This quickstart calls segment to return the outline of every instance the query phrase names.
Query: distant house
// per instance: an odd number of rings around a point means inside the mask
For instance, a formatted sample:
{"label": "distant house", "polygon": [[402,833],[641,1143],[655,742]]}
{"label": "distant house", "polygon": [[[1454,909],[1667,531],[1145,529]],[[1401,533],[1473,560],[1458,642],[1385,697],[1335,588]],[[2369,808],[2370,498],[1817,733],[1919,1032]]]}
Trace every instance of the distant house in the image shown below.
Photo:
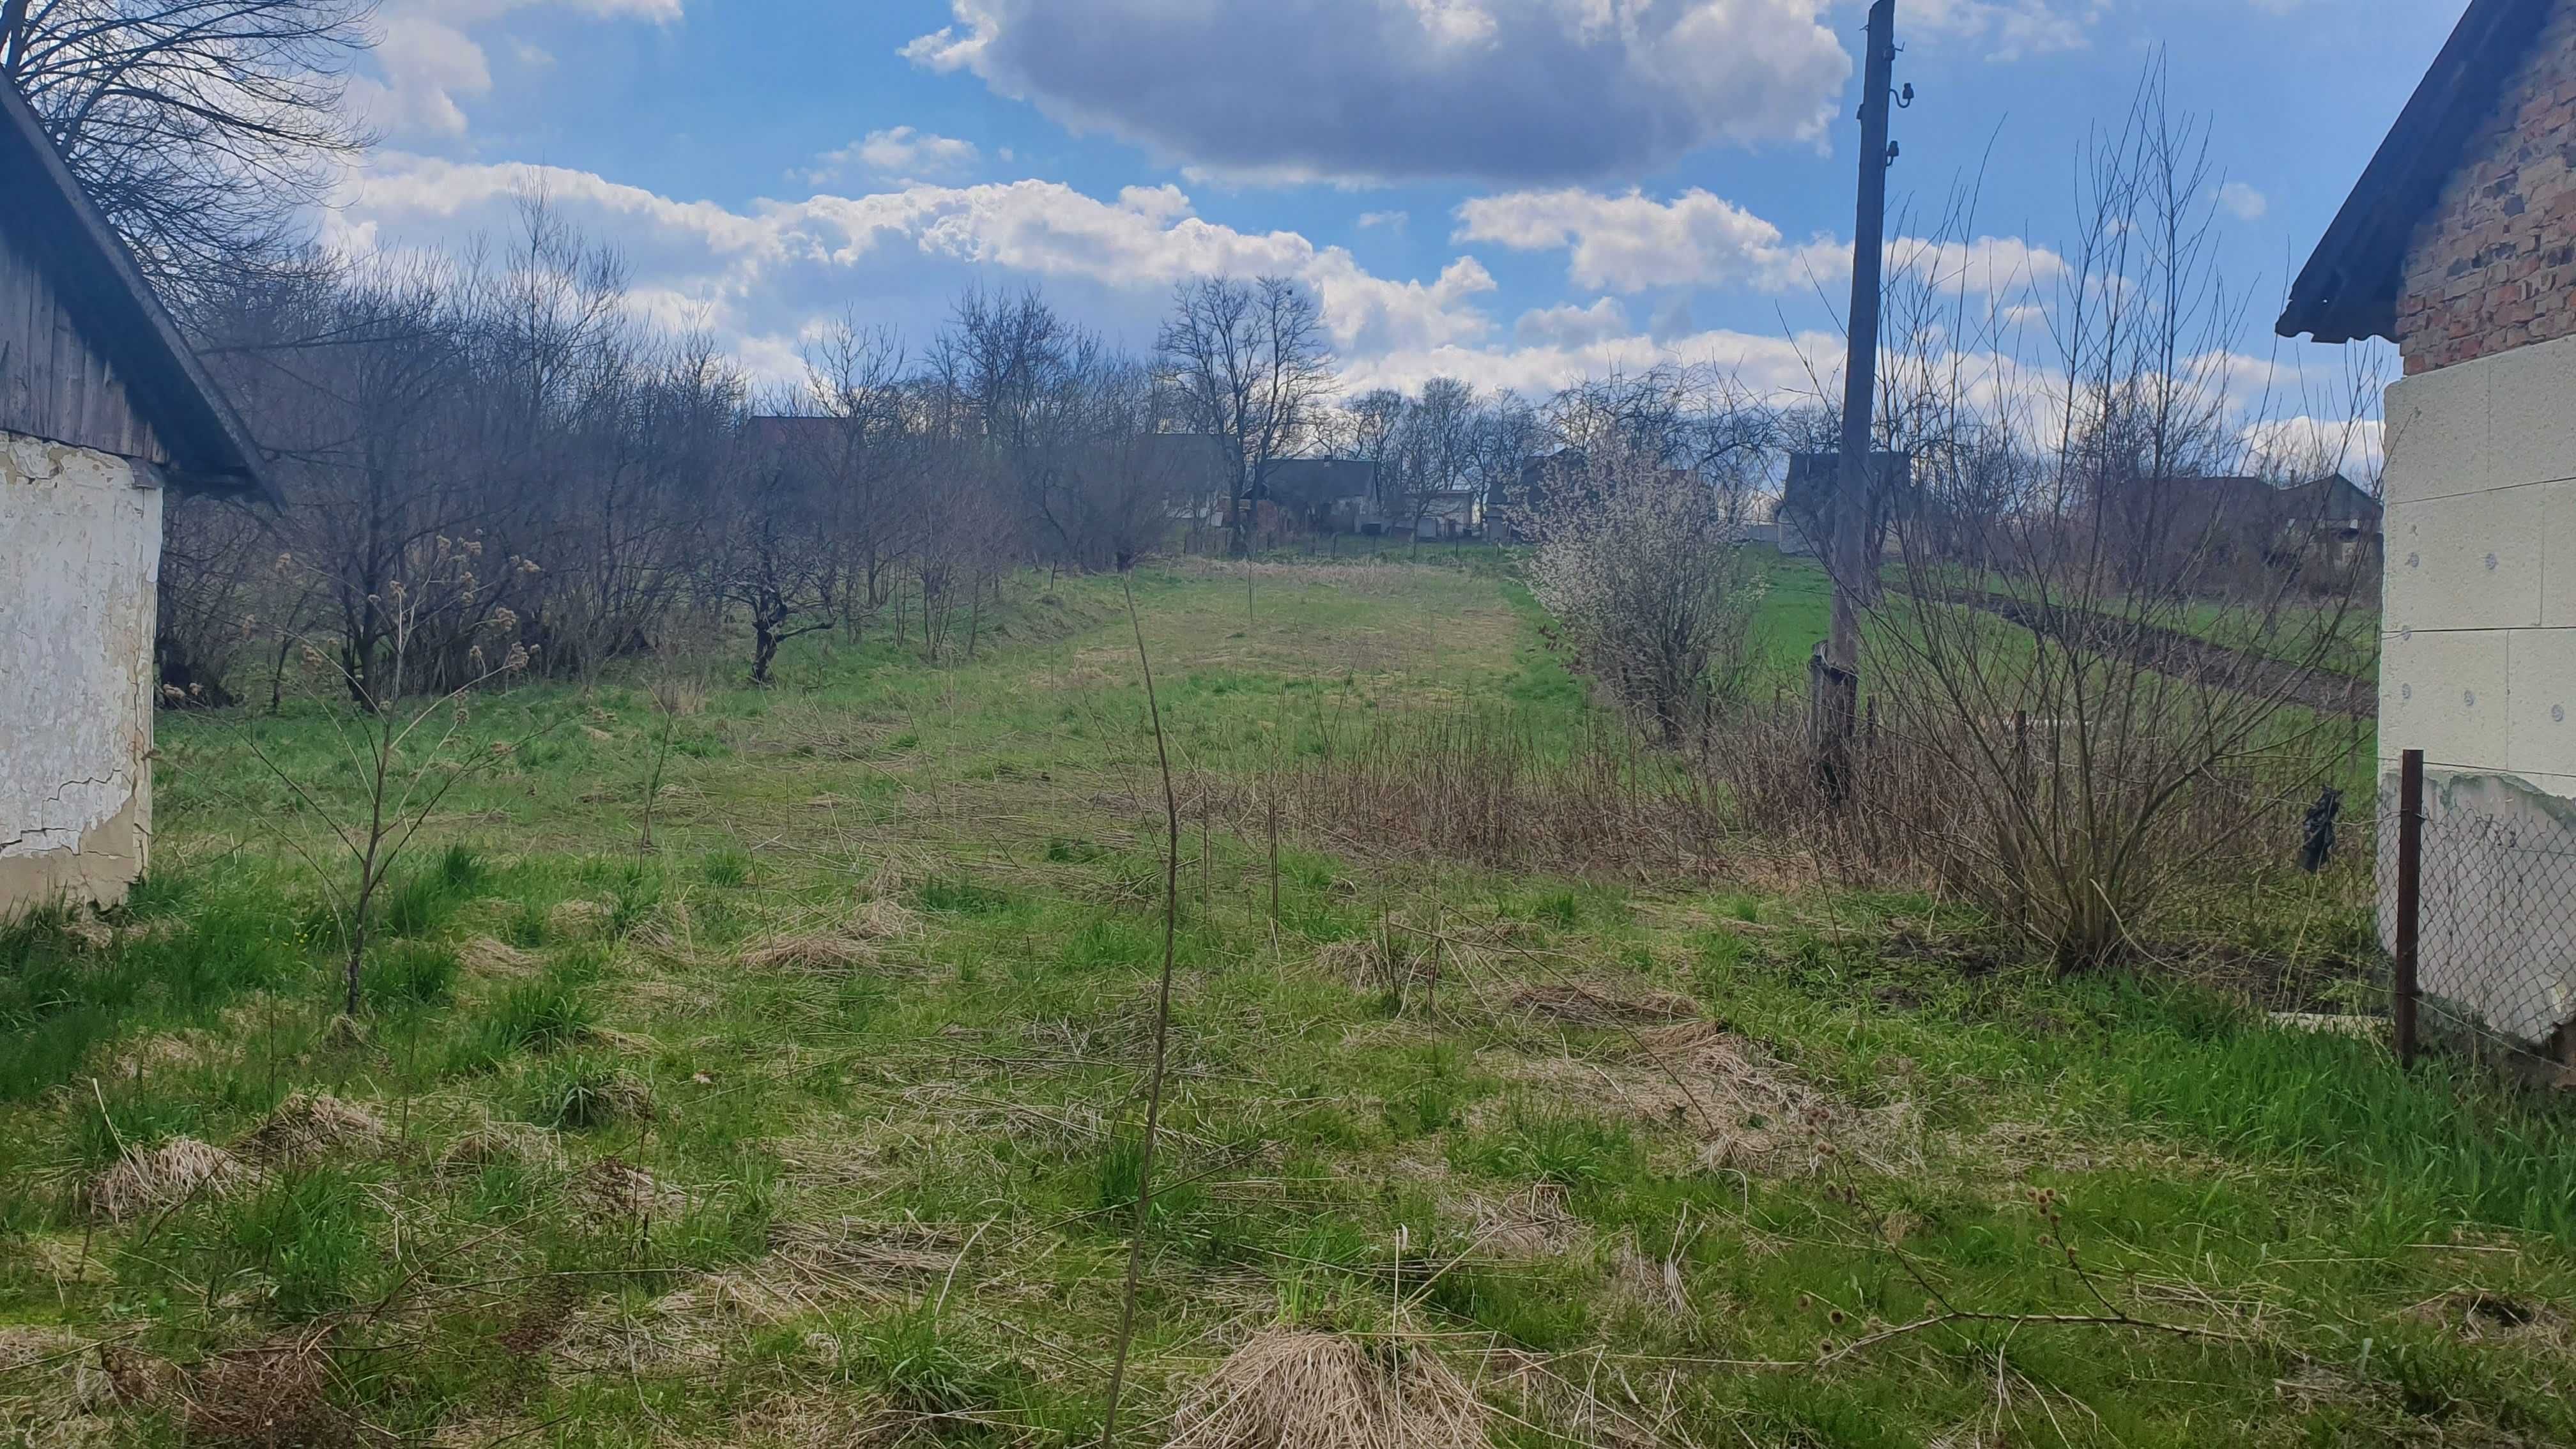
{"label": "distant house", "polygon": [[2537,1042],[2576,1022],[2576,899],[2563,860],[2576,851],[2576,382],[2576,0],[2474,0],[2296,282],[2278,330],[2331,343],[2378,336],[2398,345],[2407,375],[2387,392],[2385,571],[2378,749],[2392,784],[2404,749],[2425,750],[2430,778],[2424,892],[2423,985],[2478,1010],[2496,1027]]}
{"label": "distant house", "polygon": [[1260,500],[1274,506],[1279,516],[1301,530],[1316,533],[1357,533],[1378,492],[1379,465],[1365,460],[1319,457],[1282,459],[1271,463]]}
{"label": "distant house", "polygon": [[2139,481],[2108,504],[2108,525],[2132,565],[2152,572],[2158,580],[2218,590],[2282,570],[2324,563],[2357,563],[2375,554],[2381,530],[2382,505],[2339,473],[2294,486],[2252,476],[2162,478]]}
{"label": "distant house", "polygon": [[1200,433],[1164,433],[1142,439],[1136,453],[1137,466],[1172,482],[1174,516],[1201,527],[1217,528],[1226,526],[1241,462],[1222,436]]}
{"label": "distant house", "polygon": [[[1790,455],[1784,489],[1776,516],[1778,548],[1787,555],[1825,557],[1835,526],[1834,503],[1840,492],[1840,453],[1801,453]],[[1878,482],[1871,523],[1875,551],[1884,552],[1889,543],[1891,527],[1911,477],[1911,461],[1902,453],[1882,452],[1871,455]]]}
{"label": "distant house", "polygon": [[270,496],[257,449],[181,338],[130,255],[65,167],[37,118],[8,83],[0,80],[0,916],[59,901],[114,903],[142,873],[149,859],[155,682],[153,659],[164,490]]}

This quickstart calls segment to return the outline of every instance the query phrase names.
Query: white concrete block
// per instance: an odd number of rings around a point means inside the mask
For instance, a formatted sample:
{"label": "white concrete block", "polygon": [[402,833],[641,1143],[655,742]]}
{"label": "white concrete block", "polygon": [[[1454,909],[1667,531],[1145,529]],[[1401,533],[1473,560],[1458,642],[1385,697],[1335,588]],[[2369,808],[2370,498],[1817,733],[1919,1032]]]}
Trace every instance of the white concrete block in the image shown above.
{"label": "white concrete block", "polygon": [[2576,776],[2576,628],[2515,631],[2508,637],[2508,771],[2539,784],[2544,777]]}
{"label": "white concrete block", "polygon": [[2386,514],[2386,623],[2391,629],[2442,630],[2536,627],[2543,621],[2542,588],[2546,542],[2543,526],[2544,498],[2540,488],[2528,487],[2392,504]]}
{"label": "white concrete block", "polygon": [[2512,350],[2474,364],[2487,369],[2487,472],[2496,487],[2576,478],[2576,337]]}
{"label": "white concrete block", "polygon": [[2483,359],[2403,380],[2389,388],[2386,399],[2385,498],[2392,505],[2482,491],[2494,486],[2490,444],[2491,360]]}
{"label": "white concrete block", "polygon": [[2544,573],[2541,624],[2550,628],[2576,626],[2576,482],[2558,482],[2541,486]]}
{"label": "white concrete block", "polygon": [[2445,770],[2506,771],[2510,737],[2508,634],[2504,631],[2450,632],[2398,631],[2384,640],[2381,667],[2380,747],[2392,757],[2406,749],[2424,749],[2429,765]]}

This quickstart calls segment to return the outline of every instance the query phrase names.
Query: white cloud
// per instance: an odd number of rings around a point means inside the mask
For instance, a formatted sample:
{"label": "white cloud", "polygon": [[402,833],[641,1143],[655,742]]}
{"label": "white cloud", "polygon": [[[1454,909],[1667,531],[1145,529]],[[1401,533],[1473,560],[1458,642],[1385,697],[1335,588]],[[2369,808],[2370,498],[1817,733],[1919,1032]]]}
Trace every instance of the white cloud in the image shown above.
{"label": "white cloud", "polygon": [[1587,308],[1570,304],[1525,312],[1515,325],[1514,338],[1523,347],[1578,348],[1633,335],[1635,330],[1625,308],[1616,298],[1602,297]]}
{"label": "white cloud", "polygon": [[981,150],[971,141],[925,132],[906,125],[871,132],[858,142],[823,155],[816,166],[802,175],[810,184],[821,185],[857,176],[889,180],[946,179],[972,171],[981,161]]}
{"label": "white cloud", "polygon": [[1659,341],[1637,334],[1500,348],[1457,345],[1403,350],[1345,360],[1344,386],[1355,392],[1384,386],[1412,392],[1434,376],[1458,377],[1481,388],[1507,388],[1538,399],[1581,379],[1620,370],[1634,372],[1667,361],[1714,364],[1761,393],[1783,400],[1810,398],[1809,359],[1839,359],[1842,343],[1838,336],[1812,333],[1789,337],[1712,330]]}
{"label": "white cloud", "polygon": [[1900,23],[1907,34],[1986,47],[1990,60],[2006,61],[2082,48],[2089,44],[2091,31],[2111,10],[2111,0],[1909,0]]}
{"label": "white cloud", "polygon": [[1407,231],[1410,221],[1410,214],[1401,210],[1364,212],[1358,217],[1356,224],[1362,230],[1386,228],[1401,236]]}
{"label": "white cloud", "polygon": [[2221,185],[2217,198],[2220,207],[2241,221],[2251,223],[2263,219],[2268,212],[2268,199],[2263,192],[2243,182],[2231,181]]}
{"label": "white cloud", "polygon": [[1351,354],[1470,345],[1487,338],[1494,324],[1478,305],[1497,283],[1474,257],[1459,257],[1429,281],[1377,277],[1342,247],[1320,245],[1292,231],[1247,232],[1203,219],[1177,187],[1127,188],[1109,201],[1045,180],[957,187],[915,183],[879,193],[757,203],[745,209],[678,200],[580,171],[518,164],[483,165],[388,153],[350,183],[323,228],[326,245],[357,254],[394,246],[454,246],[481,232],[505,232],[517,198],[538,193],[585,232],[622,249],[657,317],[700,306],[710,329],[740,345],[794,333],[811,318],[869,298],[920,324],[967,278],[992,270],[1067,285],[1146,337],[1175,284],[1198,274],[1290,275],[1315,291],[1334,347]]}
{"label": "white cloud", "polygon": [[[1578,189],[1516,193],[1470,200],[1459,208],[1455,241],[1492,243],[1523,251],[1567,251],[1569,280],[1581,288],[1631,294],[1664,287],[1747,287],[1778,293],[1844,284],[1850,275],[1850,244],[1825,235],[1790,244],[1776,225],[1704,190],[1695,188],[1666,203],[1635,192],[1611,195]],[[1995,296],[2059,276],[2065,265],[2055,253],[2012,239],[1990,237],[1963,244],[1901,239],[1888,243],[1887,262],[1949,288]]]}
{"label": "white cloud", "polygon": [[1207,172],[1261,180],[1381,181],[1458,176],[1526,181],[1568,180],[1653,167],[1709,144],[1817,138],[1831,122],[1852,63],[1825,11],[1832,0],[1085,0],[950,0],[956,24],[914,40],[902,54],[936,73],[966,73],[1076,129],[1105,131]]}
{"label": "white cloud", "polygon": [[[682,18],[684,0],[389,0],[380,13],[380,41],[372,56],[374,72],[352,79],[348,101],[363,120],[390,135],[461,135],[467,128],[464,103],[491,93],[493,81],[489,56],[473,33],[516,12],[550,6],[572,8],[600,19],[669,23]],[[522,65],[536,67],[552,63],[543,51],[514,40],[513,53]]]}

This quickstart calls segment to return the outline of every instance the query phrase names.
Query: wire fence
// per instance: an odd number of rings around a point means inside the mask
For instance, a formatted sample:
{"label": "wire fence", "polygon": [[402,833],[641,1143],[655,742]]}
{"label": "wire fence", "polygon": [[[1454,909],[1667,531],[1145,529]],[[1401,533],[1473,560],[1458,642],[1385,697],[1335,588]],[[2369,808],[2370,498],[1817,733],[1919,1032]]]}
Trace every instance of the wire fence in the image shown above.
{"label": "wire fence", "polygon": [[2507,1056],[2552,1073],[2569,1069],[2576,1021],[2576,805],[2493,775],[2459,775],[2428,781],[2421,751],[2409,751],[2383,796],[2378,846],[2380,931],[2392,957],[2392,1011],[2398,1053],[2411,1062],[2427,1037]]}

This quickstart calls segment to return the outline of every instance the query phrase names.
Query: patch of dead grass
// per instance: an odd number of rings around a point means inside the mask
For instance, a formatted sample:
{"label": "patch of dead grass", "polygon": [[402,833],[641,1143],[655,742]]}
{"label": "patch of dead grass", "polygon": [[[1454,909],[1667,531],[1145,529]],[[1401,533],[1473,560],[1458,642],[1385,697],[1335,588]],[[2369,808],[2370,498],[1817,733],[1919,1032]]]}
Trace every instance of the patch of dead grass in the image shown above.
{"label": "patch of dead grass", "polygon": [[373,1113],[328,1094],[294,1092],[254,1130],[235,1145],[239,1157],[274,1168],[302,1166],[341,1153],[371,1153],[381,1150],[391,1138],[391,1129]]}
{"label": "patch of dead grass", "polygon": [[458,960],[469,974],[500,979],[520,979],[534,976],[540,967],[537,959],[529,953],[487,935],[465,943],[458,951]]}
{"label": "patch of dead grass", "polygon": [[1507,1005],[1512,1012],[1576,1026],[1595,1027],[1645,1026],[1693,1021],[1701,1016],[1700,1006],[1692,998],[1676,993],[1654,990],[1635,991],[1563,980],[1522,985],[1511,993]]}
{"label": "patch of dead grass", "polygon": [[94,1212],[111,1221],[124,1221],[149,1213],[167,1211],[198,1198],[221,1198],[240,1186],[249,1177],[243,1162],[232,1154],[194,1138],[179,1137],[150,1150],[128,1150],[116,1164],[98,1176],[90,1185],[89,1200]]}
{"label": "patch of dead grass", "polygon": [[820,932],[769,936],[744,949],[739,963],[748,970],[769,973],[800,973],[820,975],[846,975],[876,966],[879,959],[877,949],[867,940],[841,934]]}
{"label": "patch of dead grass", "polygon": [[312,1449],[369,1442],[385,1436],[362,1435],[359,1425],[330,1401],[331,1369],[328,1357],[314,1339],[299,1338],[219,1353],[189,1374],[181,1387],[183,1422],[189,1442],[245,1449]]}
{"label": "patch of dead grass", "polygon": [[1435,1355],[1406,1345],[1377,1345],[1340,1335],[1296,1329],[1270,1329],[1257,1334],[1229,1357],[1179,1411],[1169,1449],[1482,1449],[1490,1443],[1487,1412],[1471,1387]]}
{"label": "patch of dead grass", "polygon": [[470,1176],[498,1166],[555,1170],[563,1165],[563,1153],[558,1135],[551,1131],[531,1124],[502,1121],[487,1121],[453,1139],[437,1158],[437,1169],[442,1176]]}

